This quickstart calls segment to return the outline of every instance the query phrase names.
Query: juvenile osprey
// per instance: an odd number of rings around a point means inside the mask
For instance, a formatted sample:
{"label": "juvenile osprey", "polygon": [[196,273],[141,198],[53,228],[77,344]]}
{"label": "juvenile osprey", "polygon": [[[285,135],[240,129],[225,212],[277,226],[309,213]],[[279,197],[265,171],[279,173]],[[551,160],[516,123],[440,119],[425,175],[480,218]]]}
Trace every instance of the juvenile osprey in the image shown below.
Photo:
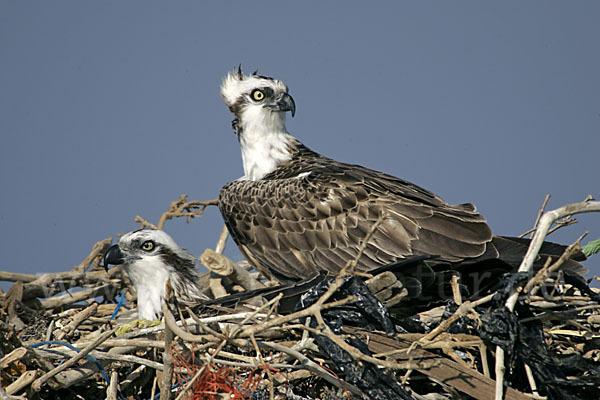
{"label": "juvenile osprey", "polygon": [[295,113],[295,103],[283,81],[255,74],[245,75],[239,69],[225,76],[221,86],[221,95],[229,109],[236,117],[233,126],[240,142],[245,176],[222,187],[219,197],[219,207],[230,233],[244,255],[260,269],[268,272],[281,281],[295,281],[313,276],[323,269],[334,275],[357,255],[361,242],[380,217],[382,222],[371,237],[358,263],[358,270],[367,271],[411,256],[438,255],[437,262],[447,264],[477,263],[483,260],[500,258],[512,265],[520,263],[513,250],[517,247],[521,256],[527,246],[521,241],[493,236],[484,218],[472,204],[450,205],[433,193],[407,181],[357,165],[342,163],[323,156],[308,148],[286,131],[286,112]]}
{"label": "juvenile osprey", "polygon": [[137,293],[138,314],[140,319],[151,320],[157,319],[162,315],[161,306],[166,294],[166,284],[168,279],[175,296],[179,302],[191,305],[209,297],[202,293],[203,289],[199,286],[194,257],[181,247],[167,234],[163,230],[146,229],[130,232],[121,237],[118,243],[109,248],[104,257],[104,266],[122,264],[133,284]]}

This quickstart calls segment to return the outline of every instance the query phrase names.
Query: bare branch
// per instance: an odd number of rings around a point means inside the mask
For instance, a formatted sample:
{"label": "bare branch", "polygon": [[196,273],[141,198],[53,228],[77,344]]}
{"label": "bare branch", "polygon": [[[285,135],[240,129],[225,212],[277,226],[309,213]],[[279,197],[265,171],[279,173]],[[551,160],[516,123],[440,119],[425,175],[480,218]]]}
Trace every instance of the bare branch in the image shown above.
{"label": "bare branch", "polygon": [[[578,203],[569,204],[554,210],[546,212],[541,218],[537,229],[526,254],[517,272],[529,272],[533,268],[533,264],[539,252],[551,226],[557,219],[570,215],[591,212],[600,212],[600,202],[596,201],[586,201]],[[504,351],[500,346],[496,346],[496,385],[495,400],[502,400],[504,392],[504,384],[503,380],[505,368],[504,363]],[[518,288],[513,288],[506,302],[506,307],[513,312],[519,293]]]}

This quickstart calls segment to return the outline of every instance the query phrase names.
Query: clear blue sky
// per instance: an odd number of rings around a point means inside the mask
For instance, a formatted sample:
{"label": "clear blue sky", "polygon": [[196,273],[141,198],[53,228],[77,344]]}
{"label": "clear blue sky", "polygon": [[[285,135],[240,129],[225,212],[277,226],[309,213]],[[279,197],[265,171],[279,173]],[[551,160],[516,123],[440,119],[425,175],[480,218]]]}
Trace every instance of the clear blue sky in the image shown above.
{"label": "clear blue sky", "polygon": [[[516,235],[529,228],[546,193],[552,193],[551,208],[582,200],[588,193],[600,198],[600,1],[459,1],[335,2],[315,2],[77,1],[4,1],[0,2],[0,269],[32,273],[64,270],[81,262],[96,241],[138,228],[133,220],[137,214],[154,221],[182,192],[197,200],[214,199],[223,184],[242,175],[239,146],[229,126],[232,118],[218,94],[221,77],[240,62],[249,73],[254,70],[286,81],[297,104],[296,118],[288,120],[288,129],[309,147],[330,157],[379,169],[427,187],[452,203],[474,202],[497,234]],[[222,225],[217,208],[211,208],[203,218],[186,225],[183,220],[167,222],[166,231],[196,256],[215,244]],[[566,244],[590,229],[589,240],[600,237],[600,214],[587,214],[575,225],[550,237]],[[236,260],[241,258],[230,240],[226,253]],[[591,270],[600,273],[600,257],[587,263]]]}

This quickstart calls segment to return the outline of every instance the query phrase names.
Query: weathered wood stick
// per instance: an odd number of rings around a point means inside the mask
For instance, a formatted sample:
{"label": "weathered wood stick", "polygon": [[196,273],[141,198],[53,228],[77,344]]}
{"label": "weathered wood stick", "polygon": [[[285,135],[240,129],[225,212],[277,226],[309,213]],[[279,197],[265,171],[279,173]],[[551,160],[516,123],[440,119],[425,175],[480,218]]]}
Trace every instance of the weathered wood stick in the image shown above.
{"label": "weathered wood stick", "polygon": [[0,281],[10,281],[14,282],[19,281],[26,282],[32,282],[38,279],[39,275],[27,274],[5,271],[0,271]]}
{"label": "weathered wood stick", "polygon": [[70,334],[85,320],[95,313],[98,308],[98,303],[94,303],[77,314],[76,314],[71,322],[60,332],[56,336],[57,340],[62,340],[65,336]]}
{"label": "weathered wood stick", "polygon": [[24,373],[16,380],[5,388],[6,393],[10,395],[17,393],[21,390],[28,386],[32,382],[33,382],[37,375],[37,370],[31,370]]}
{"label": "weathered wood stick", "polygon": [[101,343],[103,342],[113,335],[117,328],[114,328],[110,330],[105,332],[101,335],[93,342],[89,345],[83,349],[75,356],[64,363],[35,380],[32,384],[32,389],[38,392],[42,389],[41,388],[46,382],[57,374],[65,370],[73,365],[83,358]]}
{"label": "weathered wood stick", "polygon": [[73,293],[69,293],[46,300],[41,302],[43,308],[50,309],[59,307],[78,302],[84,300],[92,298],[115,291],[115,286],[111,283],[100,286],[88,289]]}
{"label": "weathered wood stick", "polygon": [[116,370],[112,372],[110,379],[110,384],[107,389],[107,391],[106,400],[117,400],[118,384],[118,373]]}

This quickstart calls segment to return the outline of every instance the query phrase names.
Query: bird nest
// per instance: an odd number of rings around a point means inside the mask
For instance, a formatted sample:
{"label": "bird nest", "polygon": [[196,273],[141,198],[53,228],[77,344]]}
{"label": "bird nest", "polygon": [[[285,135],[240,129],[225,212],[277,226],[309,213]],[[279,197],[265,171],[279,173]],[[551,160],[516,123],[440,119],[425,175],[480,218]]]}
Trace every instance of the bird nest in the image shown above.
{"label": "bird nest", "polygon": [[[354,273],[351,263],[338,277],[312,285],[295,308],[282,313],[283,292],[267,299],[258,298],[190,307],[179,304],[172,295],[163,306],[163,321],[122,323],[135,301],[134,291],[120,267],[106,271],[99,262],[111,243],[111,238],[97,242],[88,256],[72,270],[38,276],[0,271],[0,280],[16,282],[0,299],[0,370],[3,396],[8,398],[115,399],[246,399],[257,398],[286,399],[481,399],[598,398],[600,393],[600,290],[590,287],[588,281],[568,279],[558,271],[560,258],[534,275],[514,272],[504,276],[494,291],[477,299],[462,299],[455,279],[452,299],[415,315],[395,316],[372,294],[362,275]],[[262,277],[242,263],[232,263],[214,250],[201,257],[211,270],[204,277],[207,289],[220,296],[241,292]],[[169,217],[161,217],[160,229],[168,218],[197,216],[210,202],[190,203],[183,197],[171,205]],[[578,242],[567,250],[578,250]],[[222,239],[216,249],[222,251]]]}

